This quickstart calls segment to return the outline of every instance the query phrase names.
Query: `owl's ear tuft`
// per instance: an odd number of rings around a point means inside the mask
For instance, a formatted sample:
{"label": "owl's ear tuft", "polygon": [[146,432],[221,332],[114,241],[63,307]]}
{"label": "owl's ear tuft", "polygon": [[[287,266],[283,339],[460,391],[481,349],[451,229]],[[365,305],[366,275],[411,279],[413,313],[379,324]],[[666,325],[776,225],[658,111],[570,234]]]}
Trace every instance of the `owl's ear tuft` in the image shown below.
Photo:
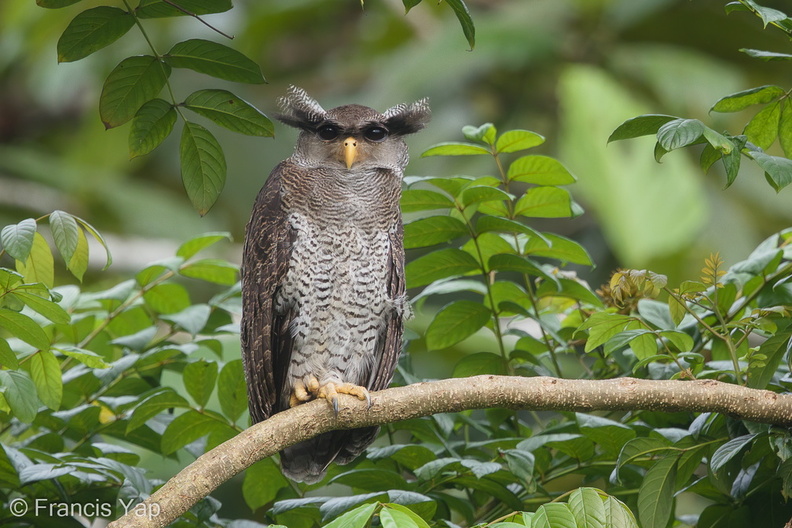
{"label": "owl's ear tuft", "polygon": [[399,104],[389,109],[384,112],[385,124],[392,135],[405,135],[414,133],[424,128],[431,118],[431,111],[428,103],[428,99],[425,98],[410,104]]}
{"label": "owl's ear tuft", "polygon": [[312,130],[320,123],[326,119],[326,111],[321,107],[317,101],[312,98],[302,89],[293,85],[289,87],[287,95],[279,98],[278,103],[283,112],[275,115],[278,120],[289,126],[302,129]]}

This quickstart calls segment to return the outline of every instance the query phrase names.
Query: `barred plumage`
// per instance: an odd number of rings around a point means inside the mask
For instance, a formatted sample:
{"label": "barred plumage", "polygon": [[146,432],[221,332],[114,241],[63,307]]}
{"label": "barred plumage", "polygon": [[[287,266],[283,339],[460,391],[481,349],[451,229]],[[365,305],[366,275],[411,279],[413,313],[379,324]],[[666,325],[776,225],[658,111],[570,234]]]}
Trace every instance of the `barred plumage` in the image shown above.
{"label": "barred plumage", "polygon": [[[318,397],[337,405],[336,393],[348,393],[365,399],[368,390],[380,390],[390,384],[401,347],[401,338],[406,307],[402,226],[399,205],[402,173],[409,157],[402,136],[420,130],[430,117],[427,101],[393,107],[382,114],[361,105],[346,105],[326,111],[300,88],[291,87],[287,96],[280,100],[284,112],[278,119],[302,130],[293,155],[275,168],[257,198],[246,232],[242,271],[243,309],[242,342],[251,416],[254,424],[287,407]],[[284,473],[296,481],[315,482],[322,478],[330,462],[347,463],[356,457],[376,437],[377,428],[332,432],[291,447],[280,453]]]}

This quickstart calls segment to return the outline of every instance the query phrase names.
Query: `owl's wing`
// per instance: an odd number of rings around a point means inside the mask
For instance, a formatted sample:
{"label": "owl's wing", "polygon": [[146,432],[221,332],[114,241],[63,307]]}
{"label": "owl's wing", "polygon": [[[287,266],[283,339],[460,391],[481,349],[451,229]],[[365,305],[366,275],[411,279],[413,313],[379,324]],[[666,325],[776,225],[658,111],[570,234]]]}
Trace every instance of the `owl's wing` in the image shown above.
{"label": "owl's wing", "polygon": [[[403,311],[409,309],[405,306],[400,306],[398,310],[393,311],[388,319],[382,334],[378,340],[373,375],[368,388],[374,391],[387,388],[391,381],[401,353],[403,328]],[[390,248],[388,267],[388,293],[391,299],[395,299],[406,304],[406,286],[404,270],[405,257],[403,239],[403,226],[400,216],[396,224],[389,234]]]}
{"label": "owl's wing", "polygon": [[242,267],[242,287],[243,309],[241,328],[242,356],[247,384],[249,408],[253,424],[263,420],[279,410],[277,400],[282,391],[291,353],[291,339],[288,329],[291,313],[276,314],[274,303],[277,289],[288,268],[294,235],[288,224],[282,202],[281,188],[283,171],[287,169],[285,163],[281,163],[272,172],[256,199],[250,220],[246,228]]}

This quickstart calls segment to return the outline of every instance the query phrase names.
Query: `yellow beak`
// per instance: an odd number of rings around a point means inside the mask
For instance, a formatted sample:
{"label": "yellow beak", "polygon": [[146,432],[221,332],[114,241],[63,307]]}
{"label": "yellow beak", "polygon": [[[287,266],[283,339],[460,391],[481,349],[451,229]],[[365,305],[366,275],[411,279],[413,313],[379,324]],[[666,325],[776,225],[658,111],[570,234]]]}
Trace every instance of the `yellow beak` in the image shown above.
{"label": "yellow beak", "polygon": [[358,144],[354,137],[349,137],[344,140],[344,160],[346,165],[349,170],[357,158],[358,154],[357,148]]}

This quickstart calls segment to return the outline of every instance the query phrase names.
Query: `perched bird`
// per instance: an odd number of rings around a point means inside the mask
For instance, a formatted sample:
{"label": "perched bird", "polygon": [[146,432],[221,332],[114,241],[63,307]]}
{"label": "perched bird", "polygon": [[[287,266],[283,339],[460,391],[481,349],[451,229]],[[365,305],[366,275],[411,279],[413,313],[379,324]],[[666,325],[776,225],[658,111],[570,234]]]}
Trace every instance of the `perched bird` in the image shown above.
{"label": "perched bird", "polygon": [[[427,100],[394,106],[382,113],[356,103],[325,110],[301,88],[293,87],[279,101],[283,113],[276,117],[285,124],[300,129],[294,154],[275,167],[256,199],[246,231],[242,269],[242,349],[252,422],[257,423],[280,411],[317,398],[326,399],[338,412],[338,393],[369,400],[369,393],[389,386],[401,351],[403,320],[410,312],[405,293],[403,232],[400,208],[401,182],[408,157],[404,136],[421,130],[431,117]],[[327,433],[288,448],[280,454],[283,473],[294,480],[312,483],[321,479],[332,460],[340,464],[351,462],[375,439],[378,427]]]}

